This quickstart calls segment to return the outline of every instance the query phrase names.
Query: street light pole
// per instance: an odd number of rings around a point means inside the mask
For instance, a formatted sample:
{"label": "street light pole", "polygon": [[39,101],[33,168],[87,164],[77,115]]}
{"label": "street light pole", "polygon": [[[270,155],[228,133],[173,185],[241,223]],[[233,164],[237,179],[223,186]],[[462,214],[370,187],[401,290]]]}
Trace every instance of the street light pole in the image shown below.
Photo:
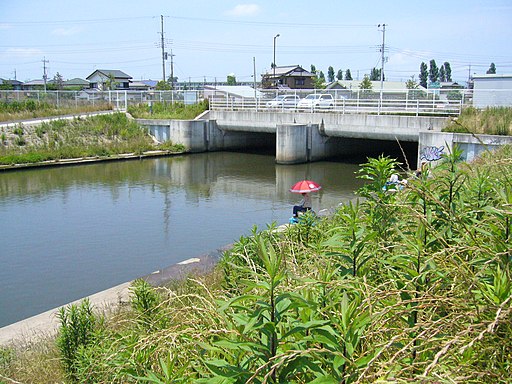
{"label": "street light pole", "polygon": [[274,36],[274,44],[273,49],[274,47],[273,54],[273,79],[275,83],[276,88],[277,90],[277,83],[275,77],[276,59],[276,38],[280,36],[280,34],[276,34],[278,35]]}

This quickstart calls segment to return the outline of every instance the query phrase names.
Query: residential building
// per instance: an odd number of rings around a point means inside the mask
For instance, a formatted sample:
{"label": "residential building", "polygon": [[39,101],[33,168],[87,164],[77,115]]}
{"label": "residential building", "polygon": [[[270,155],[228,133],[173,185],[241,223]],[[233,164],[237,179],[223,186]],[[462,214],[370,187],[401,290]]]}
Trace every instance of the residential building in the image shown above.
{"label": "residential building", "polygon": [[97,69],[85,79],[89,81],[90,88],[104,91],[105,90],[120,90],[129,89],[130,80],[133,78],[120,70],[107,70]]}
{"label": "residential building", "polygon": [[314,84],[316,77],[316,75],[304,69],[298,65],[291,66],[276,66],[262,75],[262,84],[263,88],[272,88],[297,89],[310,89],[314,88]]}
{"label": "residential building", "polygon": [[485,74],[487,75],[473,75],[473,106],[477,108],[496,107],[503,106],[512,107],[512,75]]}

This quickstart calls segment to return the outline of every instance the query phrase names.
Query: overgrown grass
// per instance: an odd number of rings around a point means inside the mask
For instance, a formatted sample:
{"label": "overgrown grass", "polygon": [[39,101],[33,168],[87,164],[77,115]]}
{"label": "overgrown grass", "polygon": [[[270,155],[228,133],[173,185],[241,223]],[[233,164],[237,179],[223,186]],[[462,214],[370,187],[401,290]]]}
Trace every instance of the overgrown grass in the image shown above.
{"label": "overgrown grass", "polygon": [[167,143],[156,145],[146,132],[139,127],[133,120],[128,119],[126,115],[121,113],[117,113],[109,115],[99,115],[83,119],[79,118],[72,120],[56,120],[44,123],[37,127],[32,135],[29,145],[20,145],[19,138],[25,138],[26,134],[24,129],[15,137],[15,146],[0,145],[0,164],[8,165],[30,163],[35,163],[52,160],[70,159],[88,157],[107,157],[125,153],[141,154],[146,151],[159,149],[174,152],[181,152],[185,150],[184,146]]}
{"label": "overgrown grass", "polygon": [[512,108],[508,107],[490,107],[483,110],[479,110],[475,108],[470,107],[464,109],[459,117],[451,122],[447,127],[442,130],[445,132],[470,133],[479,134],[502,135],[512,135]]}
{"label": "overgrown grass", "polygon": [[128,107],[128,112],[135,118],[158,119],[192,120],[203,112],[208,110],[208,100],[203,100],[202,102],[191,105],[186,105],[180,102],[175,103],[159,102],[153,102],[151,106],[146,103]]}
{"label": "overgrown grass", "polygon": [[[242,237],[223,258],[212,274],[188,279],[182,284],[156,290],[139,281],[134,287],[132,305],[97,328],[95,343],[83,345],[74,361],[77,382],[136,383],[365,383],[382,382],[405,383],[509,383],[512,366],[512,252],[510,246],[512,221],[512,147],[506,147],[471,164],[461,163],[458,149],[444,157],[441,165],[410,181],[407,188],[400,192],[390,193],[382,190],[382,182],[395,172],[396,162],[387,158],[371,159],[358,174],[369,182],[360,192],[365,199],[339,208],[333,217],[321,219],[310,218],[279,232],[272,226],[263,231],[254,228],[252,236]],[[17,380],[23,373],[12,369],[13,363],[24,356],[17,354],[15,359],[7,359],[5,375]],[[39,361],[26,366],[33,373]],[[37,375],[26,381],[43,382]]]}
{"label": "overgrown grass", "polygon": [[0,101],[0,121],[10,121],[23,120],[27,119],[57,116],[69,114],[74,114],[98,111],[112,110],[113,108],[111,104],[105,103],[98,103],[94,105],[66,106],[58,107],[52,103],[44,101],[28,100],[24,101]]}

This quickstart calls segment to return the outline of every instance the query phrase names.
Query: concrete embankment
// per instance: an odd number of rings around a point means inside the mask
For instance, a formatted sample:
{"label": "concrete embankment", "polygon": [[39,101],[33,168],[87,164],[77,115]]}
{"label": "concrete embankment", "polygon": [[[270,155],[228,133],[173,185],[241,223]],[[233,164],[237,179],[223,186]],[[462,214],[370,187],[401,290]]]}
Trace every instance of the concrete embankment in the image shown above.
{"label": "concrete embankment", "polygon": [[[6,326],[0,329],[0,346],[17,345],[22,345],[46,338],[55,336],[59,326],[58,315],[60,308],[79,303],[83,298],[66,305],[49,310],[45,312]],[[204,273],[212,270],[212,269],[221,256],[223,252],[231,247],[231,244],[227,246],[199,257],[189,259],[163,269],[156,271],[149,275],[141,277],[154,287],[163,286],[172,281],[178,281],[185,278],[190,275]],[[130,287],[133,281],[129,281],[106,290],[88,296],[89,301],[98,313],[106,313],[117,306],[128,303],[130,299]]]}

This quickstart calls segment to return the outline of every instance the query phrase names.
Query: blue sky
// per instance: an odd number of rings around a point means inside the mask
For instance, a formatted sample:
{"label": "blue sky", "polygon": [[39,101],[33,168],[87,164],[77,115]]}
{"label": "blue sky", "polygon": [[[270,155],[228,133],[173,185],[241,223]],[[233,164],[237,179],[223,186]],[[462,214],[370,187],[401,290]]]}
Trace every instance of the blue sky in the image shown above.
{"label": "blue sky", "polygon": [[[107,1],[0,0],[0,78],[24,81],[43,78],[43,59],[48,60],[48,77],[52,78],[58,72],[66,79],[87,77],[96,69],[120,69],[134,78],[160,80],[163,74],[160,44],[161,14],[164,18],[165,51],[174,55],[174,74],[182,81],[225,80],[228,74],[234,73],[238,81],[252,81],[254,57],[257,76],[269,69],[273,60],[274,36],[281,35],[276,40],[276,65],[300,65],[309,70],[312,64],[327,75],[328,66],[345,71],[349,67],[355,80],[381,65],[379,49],[384,35],[378,24],[386,24],[385,41],[386,52],[385,73],[387,80],[405,81],[413,75],[418,78],[420,63],[434,59],[439,66],[447,61],[451,64],[453,80],[465,82],[470,74],[484,74],[492,61],[496,64],[498,74],[512,74],[512,1],[508,0],[387,0],[372,1],[320,0],[313,1],[293,0],[188,0]],[[166,76],[170,74],[170,59],[165,64]]]}

